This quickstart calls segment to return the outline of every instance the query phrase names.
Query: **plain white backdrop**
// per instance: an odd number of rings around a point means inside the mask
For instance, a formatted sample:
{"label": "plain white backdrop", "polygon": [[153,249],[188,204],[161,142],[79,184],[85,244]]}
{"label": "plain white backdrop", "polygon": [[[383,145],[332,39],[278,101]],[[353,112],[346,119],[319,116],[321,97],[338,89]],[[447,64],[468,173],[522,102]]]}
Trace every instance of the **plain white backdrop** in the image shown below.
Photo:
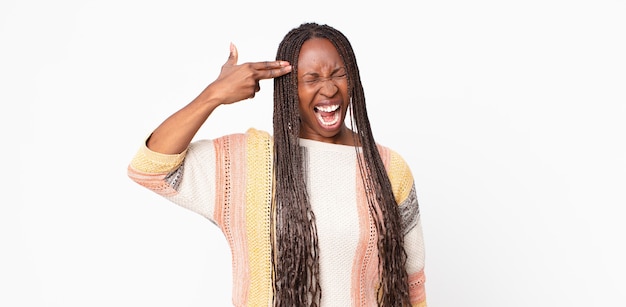
{"label": "plain white backdrop", "polygon": [[[191,100],[217,76],[228,55],[229,42],[237,44],[241,62],[273,60],[278,43],[290,29],[308,21],[330,24],[347,34],[355,49],[367,97],[369,114],[377,141],[400,152],[412,168],[419,194],[427,253],[426,265],[428,305],[435,307],[598,306],[626,306],[626,265],[624,209],[626,194],[626,3],[617,0],[557,1],[386,1],[373,4],[362,1],[94,1],[1,0],[0,5],[0,83],[2,163],[0,221],[0,306],[108,307],[113,306],[230,306],[231,283],[230,252],[220,230],[202,217],[168,202],[129,180],[125,169],[145,136],[165,118]],[[272,83],[264,80],[257,98],[218,109],[196,138],[210,138],[255,127],[271,131]]]}

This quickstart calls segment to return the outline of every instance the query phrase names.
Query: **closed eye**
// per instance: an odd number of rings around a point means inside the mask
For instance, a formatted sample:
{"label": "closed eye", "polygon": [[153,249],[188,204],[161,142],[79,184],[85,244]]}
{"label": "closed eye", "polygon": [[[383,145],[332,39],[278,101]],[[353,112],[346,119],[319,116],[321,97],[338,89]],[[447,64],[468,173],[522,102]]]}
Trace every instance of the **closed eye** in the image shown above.
{"label": "closed eye", "polygon": [[336,79],[337,78],[345,78],[347,77],[347,73],[345,67],[340,67],[334,71],[331,77]]}
{"label": "closed eye", "polygon": [[330,80],[337,80],[346,79],[347,77],[347,73],[344,67],[340,67],[335,70],[332,73],[330,77],[321,77],[319,74],[315,73],[310,73],[306,75],[302,78],[303,83],[307,85],[314,85],[318,83],[327,79]]}

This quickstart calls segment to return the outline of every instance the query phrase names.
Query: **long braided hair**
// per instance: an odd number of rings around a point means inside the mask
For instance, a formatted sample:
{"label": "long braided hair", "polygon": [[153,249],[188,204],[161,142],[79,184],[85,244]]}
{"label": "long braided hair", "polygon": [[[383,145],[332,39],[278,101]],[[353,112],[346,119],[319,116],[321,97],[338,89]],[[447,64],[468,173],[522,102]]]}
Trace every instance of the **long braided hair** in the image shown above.
{"label": "long braided hair", "polygon": [[403,246],[403,236],[400,218],[390,182],[372,134],[365,104],[365,97],[354,52],[347,38],[339,31],[327,25],[305,23],[286,34],[278,48],[276,59],[290,62],[293,68],[291,73],[274,79],[274,113],[273,117],[275,193],[273,200],[272,255],[274,298],[274,306],[318,306],[322,295],[319,276],[319,255],[316,224],[307,193],[304,154],[299,145],[300,122],[297,73],[298,60],[300,49],[304,42],[312,38],[324,38],[333,43],[344,62],[348,75],[349,92],[351,97],[350,112],[351,123],[354,131],[355,144],[360,144],[362,149],[358,156],[359,168],[367,196],[370,213],[375,222],[377,233],[379,275],[378,306],[410,306],[407,274],[405,266],[407,256]]}

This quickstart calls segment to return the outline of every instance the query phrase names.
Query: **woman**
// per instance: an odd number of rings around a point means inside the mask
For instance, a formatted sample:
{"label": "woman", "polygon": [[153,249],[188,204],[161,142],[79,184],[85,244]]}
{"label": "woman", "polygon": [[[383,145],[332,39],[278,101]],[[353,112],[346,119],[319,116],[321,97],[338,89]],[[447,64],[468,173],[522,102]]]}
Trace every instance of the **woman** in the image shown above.
{"label": "woman", "polygon": [[[219,76],[196,99],[168,118],[152,133],[130,164],[128,173],[133,180],[182,206],[201,214],[219,226],[231,246],[233,270],[233,305],[241,306],[425,306],[423,241],[413,177],[406,163],[397,153],[374,142],[365,107],[365,98],[354,53],[348,39],[331,26],[306,23],[290,31],[279,45],[276,61],[237,64],[238,53],[233,45]],[[274,78],[274,135],[250,128],[245,134],[228,135],[212,140],[191,141],[201,126],[218,106],[251,98],[260,90],[259,80]],[[351,120],[350,127],[343,122],[349,111]]]}

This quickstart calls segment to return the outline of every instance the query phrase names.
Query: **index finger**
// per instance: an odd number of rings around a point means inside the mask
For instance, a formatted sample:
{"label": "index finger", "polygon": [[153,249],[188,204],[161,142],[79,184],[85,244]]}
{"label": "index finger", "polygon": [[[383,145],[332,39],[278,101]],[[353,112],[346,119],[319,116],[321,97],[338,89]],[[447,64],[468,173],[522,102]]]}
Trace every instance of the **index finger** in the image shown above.
{"label": "index finger", "polygon": [[261,62],[251,63],[253,68],[258,70],[262,70],[277,69],[288,66],[290,66],[290,63],[286,61],[263,61],[265,62]]}
{"label": "index finger", "polygon": [[261,79],[269,79],[281,76],[286,74],[292,71],[292,66],[286,61],[267,61],[263,62],[258,62],[251,65],[257,70],[257,76]]}

